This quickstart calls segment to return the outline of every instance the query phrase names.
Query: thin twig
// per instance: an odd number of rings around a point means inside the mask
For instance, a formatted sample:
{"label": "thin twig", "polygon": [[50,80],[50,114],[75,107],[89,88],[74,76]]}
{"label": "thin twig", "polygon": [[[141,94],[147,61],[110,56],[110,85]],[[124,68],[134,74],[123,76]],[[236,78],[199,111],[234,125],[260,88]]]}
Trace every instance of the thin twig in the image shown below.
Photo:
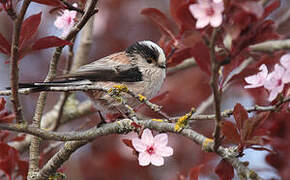
{"label": "thin twig", "polygon": [[258,52],[271,53],[275,51],[284,50],[290,50],[290,39],[287,39],[283,40],[278,40],[268,41],[261,43],[253,45],[250,46],[249,49],[254,52]]}
{"label": "thin twig", "polygon": [[221,108],[220,110],[221,102],[221,93],[219,89],[219,72],[220,64],[216,61],[215,50],[215,42],[217,31],[218,30],[214,29],[211,37],[209,46],[211,65],[211,77],[210,84],[212,89],[214,100],[214,108],[216,117],[215,122],[215,127],[213,135],[214,139],[214,148],[216,151],[221,143],[220,134],[220,128],[221,124],[220,123],[222,119],[221,116]]}
{"label": "thin twig", "polygon": [[138,95],[134,93],[134,92],[129,89],[128,89],[127,93],[139,101],[139,102],[144,103],[153,111],[160,115],[162,117],[168,120],[169,120],[169,118],[165,113],[161,111],[162,107],[162,106],[157,105],[150,102],[146,97],[139,94]]}
{"label": "thin twig", "polygon": [[[7,12],[7,13],[13,21],[17,19],[17,14],[14,10],[12,2],[11,1],[9,2],[9,1],[6,3],[11,3],[9,6],[11,7],[5,11]],[[5,3],[7,2],[2,2]]]}
{"label": "thin twig", "polygon": [[16,122],[18,123],[22,123],[23,121],[22,109],[19,100],[18,90],[18,86],[19,74],[18,76],[19,71],[18,67],[19,53],[19,41],[20,37],[21,27],[24,17],[25,14],[31,1],[32,0],[25,0],[21,8],[20,12],[18,16],[14,21],[12,40],[12,42],[10,68],[10,73],[11,89],[12,93],[11,100],[16,118]]}
{"label": "thin twig", "polygon": [[189,59],[184,60],[182,63],[177,65],[178,66],[171,67],[167,69],[167,75],[169,75],[179,71],[182,70],[192,67],[195,67],[197,65],[194,59],[193,58],[189,58]]}
{"label": "thin twig", "polygon": [[[55,123],[55,127],[52,129],[57,129],[60,123],[61,118],[63,114],[65,104],[70,94],[70,92],[65,92],[62,94],[61,95],[59,99],[59,101],[58,103],[60,104],[58,114],[58,116]],[[68,57],[66,63],[65,71],[64,74],[65,74],[69,73],[71,68],[74,55],[73,49],[75,40],[75,38],[73,38],[72,43],[73,44],[69,45],[69,52]]]}
{"label": "thin twig", "polygon": [[93,39],[93,35],[94,23],[95,16],[92,16],[85,25],[82,30],[80,39],[80,43],[76,51],[76,54],[74,58],[73,64],[71,70],[72,72],[78,69],[78,68],[86,63],[87,63],[90,52]]}
{"label": "thin twig", "polygon": [[71,4],[64,0],[61,0],[61,1],[66,7],[66,9],[71,10],[77,11],[78,12],[82,14],[86,13],[81,9],[77,7],[75,7]]}

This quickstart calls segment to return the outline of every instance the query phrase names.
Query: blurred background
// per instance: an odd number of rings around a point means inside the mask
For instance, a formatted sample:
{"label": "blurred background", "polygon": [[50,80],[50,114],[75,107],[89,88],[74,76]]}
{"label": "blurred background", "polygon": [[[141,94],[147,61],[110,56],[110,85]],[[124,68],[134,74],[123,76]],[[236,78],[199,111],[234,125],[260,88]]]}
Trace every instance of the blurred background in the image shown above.
{"label": "blurred background", "polygon": [[[205,164],[200,179],[218,179],[213,170],[220,159],[216,155],[202,152],[200,147],[184,137],[169,134],[169,145],[174,148],[174,155],[165,159],[165,165],[161,167],[150,166],[146,167],[139,167],[137,159],[131,149],[122,144],[122,139],[130,139],[138,135],[131,133],[127,135],[114,135],[98,138],[91,143],[80,149],[65,163],[61,170],[67,175],[67,179],[74,180],[84,179],[89,180],[136,180],[187,179],[191,168],[197,165]],[[169,6],[170,0],[100,0],[98,6],[100,12],[96,14],[94,25],[93,42],[89,60],[90,62],[115,52],[121,51],[134,42],[141,40],[151,40],[157,43],[161,36],[159,30],[145,17],[139,13],[144,8],[153,7],[163,11],[170,19]],[[200,71],[198,67],[192,67],[168,75],[160,93],[168,92],[165,97],[159,100],[158,104],[164,106],[163,110],[170,116],[182,115],[189,111],[192,107],[196,107],[210,95],[209,79],[207,75]],[[50,59],[54,50],[53,48],[28,55],[20,61],[20,82],[43,81],[47,73]],[[35,14],[42,11],[42,22],[36,38],[52,35],[61,35],[60,31],[55,28],[53,24],[58,13],[50,13],[50,7],[32,3],[27,15]],[[264,158],[267,153],[262,151],[258,152],[247,150],[243,160],[248,160],[256,172],[267,179],[279,178],[274,169],[265,162]],[[231,108],[238,102],[247,107],[254,103],[249,94],[242,88],[243,84],[237,84],[225,93],[223,97],[223,109]],[[284,0],[280,9],[271,16],[277,23],[278,32],[286,38],[290,36],[288,17],[289,13],[290,1]],[[33,115],[38,94],[33,94],[21,97],[25,119],[31,120]],[[8,58],[0,53],[0,88],[9,86],[9,64],[4,63]],[[74,130],[85,123],[94,124],[98,123],[98,115],[91,115],[60,127],[59,130]],[[213,130],[213,121],[194,122],[191,127],[198,132],[210,137]],[[0,26],[0,31],[6,38],[11,40],[12,23],[5,13],[0,13],[0,22],[6,26]],[[45,111],[49,111],[58,100],[58,93],[50,93]],[[59,74],[64,68],[67,53],[66,48],[62,56]],[[88,99],[84,94],[78,92],[78,98],[82,100]],[[44,161],[54,153],[42,155]],[[141,112],[149,113],[148,109],[142,108]],[[206,113],[210,113],[212,109],[208,109]],[[78,37],[75,42],[78,43]]]}

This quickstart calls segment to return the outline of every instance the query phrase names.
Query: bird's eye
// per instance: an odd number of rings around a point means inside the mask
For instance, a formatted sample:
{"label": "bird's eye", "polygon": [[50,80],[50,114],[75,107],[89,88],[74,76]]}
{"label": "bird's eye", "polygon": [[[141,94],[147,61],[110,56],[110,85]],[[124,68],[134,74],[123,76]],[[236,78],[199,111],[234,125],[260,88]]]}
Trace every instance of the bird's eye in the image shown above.
{"label": "bird's eye", "polygon": [[153,62],[151,58],[147,59],[146,58],[147,63],[151,64]]}

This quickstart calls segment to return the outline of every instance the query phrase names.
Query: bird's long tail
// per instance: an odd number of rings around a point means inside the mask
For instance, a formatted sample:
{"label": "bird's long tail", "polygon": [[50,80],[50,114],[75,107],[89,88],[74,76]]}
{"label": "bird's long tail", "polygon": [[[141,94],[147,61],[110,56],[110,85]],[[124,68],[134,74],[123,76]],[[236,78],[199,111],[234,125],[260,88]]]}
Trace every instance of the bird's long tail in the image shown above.
{"label": "bird's long tail", "polygon": [[[51,82],[43,82],[25,83],[19,83],[19,89],[28,88],[34,89],[32,90],[36,92],[43,91],[45,91],[47,88],[52,87],[64,87],[68,86],[85,85],[85,84],[87,85],[91,84],[91,82],[87,80],[81,80],[83,81],[77,80],[73,80],[74,79],[70,80],[55,81]],[[6,89],[10,90],[12,88],[10,87],[6,87]]]}

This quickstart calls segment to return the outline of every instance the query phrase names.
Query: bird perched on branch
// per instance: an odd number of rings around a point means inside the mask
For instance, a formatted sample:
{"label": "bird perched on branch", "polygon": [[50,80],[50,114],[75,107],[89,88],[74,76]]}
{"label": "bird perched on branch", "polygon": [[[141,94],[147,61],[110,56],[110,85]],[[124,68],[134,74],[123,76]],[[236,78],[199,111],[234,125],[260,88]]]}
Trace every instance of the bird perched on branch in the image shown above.
{"label": "bird perched on branch", "polygon": [[[63,87],[79,85],[95,85],[106,88],[111,88],[115,85],[125,84],[131,91],[137,94],[141,94],[149,99],[156,95],[164,81],[166,74],[166,58],[162,49],[156,44],[150,41],[140,41],[130,46],[124,51],[112,54],[108,56],[95,61],[89,64],[82,66],[74,72],[57,77],[57,80],[65,79],[61,81],[36,83],[24,84],[19,85],[20,88],[34,88],[37,90],[44,90],[48,87]],[[91,90],[86,92],[89,97],[95,102],[96,108],[108,116],[120,113],[124,114],[126,110],[119,101],[117,101],[107,93],[95,90]],[[139,104],[138,100],[127,94],[122,94],[122,97],[128,105],[134,108]]]}

